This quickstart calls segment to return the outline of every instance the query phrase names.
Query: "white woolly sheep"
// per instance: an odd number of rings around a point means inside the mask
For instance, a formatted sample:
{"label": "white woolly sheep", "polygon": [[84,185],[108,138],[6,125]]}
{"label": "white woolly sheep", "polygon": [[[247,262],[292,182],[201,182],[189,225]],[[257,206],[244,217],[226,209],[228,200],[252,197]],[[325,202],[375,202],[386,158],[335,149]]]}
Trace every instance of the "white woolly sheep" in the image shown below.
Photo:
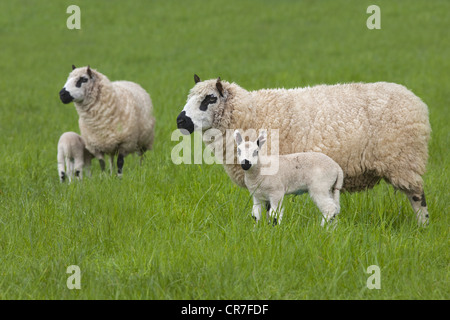
{"label": "white woolly sheep", "polygon": [[75,132],[66,132],[59,138],[57,150],[58,174],[61,182],[65,181],[67,175],[70,183],[75,173],[76,178],[82,179],[83,175],[83,168],[85,168],[89,176],[90,172],[91,161],[94,156],[85,148],[85,144],[83,138]]}
{"label": "white woolly sheep", "polygon": [[[261,169],[264,165],[261,160],[262,156],[260,151],[266,140],[266,134],[264,130],[255,142],[245,142],[237,129],[234,134],[237,146],[238,160],[244,172],[244,182],[253,197],[253,206],[252,215],[257,222],[261,219],[261,204],[270,204],[270,208],[267,214],[267,219],[273,219],[274,225],[281,221],[284,210],[282,206],[283,199],[286,194],[294,194],[298,195],[307,192],[323,215],[322,226],[327,222],[332,222],[340,210],[339,196],[343,181],[343,171],[335,161],[322,153],[308,152],[265,157],[270,162],[277,161],[277,172],[269,175],[264,175]],[[278,210],[278,219],[276,216]]]}
{"label": "white woolly sheep", "polygon": [[86,143],[86,148],[100,160],[102,170],[104,170],[104,155],[108,154],[110,158],[110,171],[112,175],[114,167],[114,158],[117,154],[118,175],[122,176],[125,155],[136,152],[141,156],[141,163],[145,152],[152,149],[155,119],[152,115],[153,106],[149,95],[142,87],[135,83],[127,81],[117,81],[111,82],[106,76],[95,70],[88,67],[77,68],[72,66],[73,71],[69,75],[68,79],[60,93],[60,98],[63,103],[67,104],[73,101],[79,116],[79,125],[82,136]]}
{"label": "white woolly sheep", "polygon": [[[428,143],[431,130],[428,117],[428,108],[422,101],[404,86],[387,82],[326,85],[293,89],[266,89],[254,91],[248,91],[235,84],[218,79],[202,81],[195,75],[196,85],[191,89],[184,108],[177,118],[177,127],[191,133],[195,130],[205,131],[211,128],[219,129],[224,138],[227,129],[257,130],[264,129],[269,130],[268,147],[271,147],[271,132],[278,129],[279,139],[279,154],[286,154],[311,151],[323,153],[335,160],[343,170],[345,175],[343,189],[350,192],[364,190],[372,187],[383,179],[402,191],[408,196],[420,224],[426,224],[428,220],[428,213],[423,186],[422,176],[425,172],[428,155]],[[223,155],[215,155],[223,158],[225,171],[235,183],[244,187],[244,174],[236,160],[234,151],[232,159],[226,159],[227,149],[235,150],[234,139],[228,135],[223,141]]]}

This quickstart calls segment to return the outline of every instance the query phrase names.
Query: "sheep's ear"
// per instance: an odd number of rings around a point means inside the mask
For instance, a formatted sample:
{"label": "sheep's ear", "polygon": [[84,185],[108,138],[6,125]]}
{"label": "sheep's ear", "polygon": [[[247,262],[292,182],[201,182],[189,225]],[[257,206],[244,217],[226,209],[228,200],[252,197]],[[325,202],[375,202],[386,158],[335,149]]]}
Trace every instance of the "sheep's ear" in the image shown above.
{"label": "sheep's ear", "polygon": [[217,90],[218,90],[221,97],[223,97],[223,85],[222,87],[220,76],[217,80],[216,85]]}
{"label": "sheep's ear", "polygon": [[243,140],[241,135],[239,131],[237,130],[235,130],[234,135],[235,140],[237,145],[240,145],[241,144]]}
{"label": "sheep's ear", "polygon": [[72,70],[76,69],[76,66],[72,64]]}
{"label": "sheep's ear", "polygon": [[194,74],[194,80],[197,85],[198,82],[202,82],[201,81],[198,75]]}
{"label": "sheep's ear", "polygon": [[92,79],[93,77],[92,76],[92,72],[89,65],[88,64],[87,72],[90,78]]}
{"label": "sheep's ear", "polygon": [[261,131],[260,135],[257,140],[256,142],[259,148],[261,148],[264,143],[265,143],[267,138],[267,134],[266,131]]}

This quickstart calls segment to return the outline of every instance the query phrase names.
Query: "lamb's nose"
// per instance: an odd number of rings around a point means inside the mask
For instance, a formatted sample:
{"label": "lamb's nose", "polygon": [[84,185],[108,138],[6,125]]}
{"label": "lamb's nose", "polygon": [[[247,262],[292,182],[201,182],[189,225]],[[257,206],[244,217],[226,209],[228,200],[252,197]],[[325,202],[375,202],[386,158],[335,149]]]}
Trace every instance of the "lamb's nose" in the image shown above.
{"label": "lamb's nose", "polygon": [[241,162],[241,167],[245,170],[246,170],[250,169],[251,165],[251,163],[247,160],[245,158],[245,160]]}

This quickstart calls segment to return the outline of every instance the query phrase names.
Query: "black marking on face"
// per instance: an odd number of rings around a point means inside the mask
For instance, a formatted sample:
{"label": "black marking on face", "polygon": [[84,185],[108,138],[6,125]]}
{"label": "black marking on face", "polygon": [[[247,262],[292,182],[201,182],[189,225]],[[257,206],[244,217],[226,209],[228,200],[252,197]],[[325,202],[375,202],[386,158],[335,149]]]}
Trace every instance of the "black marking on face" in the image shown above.
{"label": "black marking on face", "polygon": [[70,94],[64,87],[59,93],[60,97],[60,100],[65,104],[67,104],[73,101],[74,99]]}
{"label": "black marking on face", "polygon": [[194,130],[194,123],[193,123],[191,118],[187,116],[185,111],[182,111],[177,118],[177,128],[179,129],[183,129],[185,130],[180,130],[183,134],[187,135],[192,133]]}
{"label": "black marking on face", "polygon": [[211,94],[212,95],[207,95],[201,103],[200,108],[201,111],[206,111],[209,104],[212,104],[217,102],[217,97]]}
{"label": "black marking on face", "polygon": [[76,87],[79,88],[81,87],[82,83],[84,83],[88,82],[88,78],[84,77],[80,77],[76,83]]}
{"label": "black marking on face", "polygon": [[424,192],[422,195],[421,204],[422,207],[426,207],[427,206]]}
{"label": "black marking on face", "polygon": [[421,201],[421,198],[417,197],[418,196],[413,196],[413,200],[416,202]]}

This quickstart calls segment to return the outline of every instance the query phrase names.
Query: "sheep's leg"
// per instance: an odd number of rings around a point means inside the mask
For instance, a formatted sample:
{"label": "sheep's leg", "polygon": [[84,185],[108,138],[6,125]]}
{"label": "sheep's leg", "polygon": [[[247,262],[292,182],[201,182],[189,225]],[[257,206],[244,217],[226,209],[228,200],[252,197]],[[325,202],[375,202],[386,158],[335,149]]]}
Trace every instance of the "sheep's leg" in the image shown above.
{"label": "sheep's leg", "polygon": [[115,167],[114,161],[115,155],[113,154],[111,154],[109,158],[110,166],[110,175],[114,175],[113,174]]}
{"label": "sheep's leg", "polygon": [[95,155],[95,156],[98,160],[100,165],[101,171],[104,172],[105,170],[105,165],[104,154],[102,153],[98,153],[96,154]]}
{"label": "sheep's leg", "polygon": [[253,197],[253,201],[252,216],[255,220],[255,222],[257,222],[261,219],[261,215],[262,205],[261,201],[255,197]]}
{"label": "sheep's leg", "polygon": [[280,196],[277,196],[270,198],[270,209],[268,213],[269,218],[272,222],[273,226],[274,226],[280,223],[283,215],[284,209],[282,208],[282,204],[284,195]]}
{"label": "sheep's leg", "polygon": [[333,199],[328,191],[324,192],[314,192],[310,190],[310,195],[313,201],[321,212],[323,217],[322,219],[321,226],[325,226],[325,222],[329,223],[333,221],[339,212],[339,208],[336,204],[334,199]]}
{"label": "sheep's leg", "polygon": [[86,173],[88,177],[91,177],[91,167],[92,159],[89,157],[88,156],[85,160],[84,167],[86,171]]}
{"label": "sheep's leg", "polygon": [[118,174],[119,177],[122,177],[123,168],[124,162],[124,158],[123,154],[120,154],[119,152],[117,160]]}
{"label": "sheep's leg", "polygon": [[419,225],[423,226],[427,225],[429,220],[429,216],[427,208],[427,205],[424,192],[420,193],[415,193],[409,192],[405,192],[412,206],[417,218]]}

